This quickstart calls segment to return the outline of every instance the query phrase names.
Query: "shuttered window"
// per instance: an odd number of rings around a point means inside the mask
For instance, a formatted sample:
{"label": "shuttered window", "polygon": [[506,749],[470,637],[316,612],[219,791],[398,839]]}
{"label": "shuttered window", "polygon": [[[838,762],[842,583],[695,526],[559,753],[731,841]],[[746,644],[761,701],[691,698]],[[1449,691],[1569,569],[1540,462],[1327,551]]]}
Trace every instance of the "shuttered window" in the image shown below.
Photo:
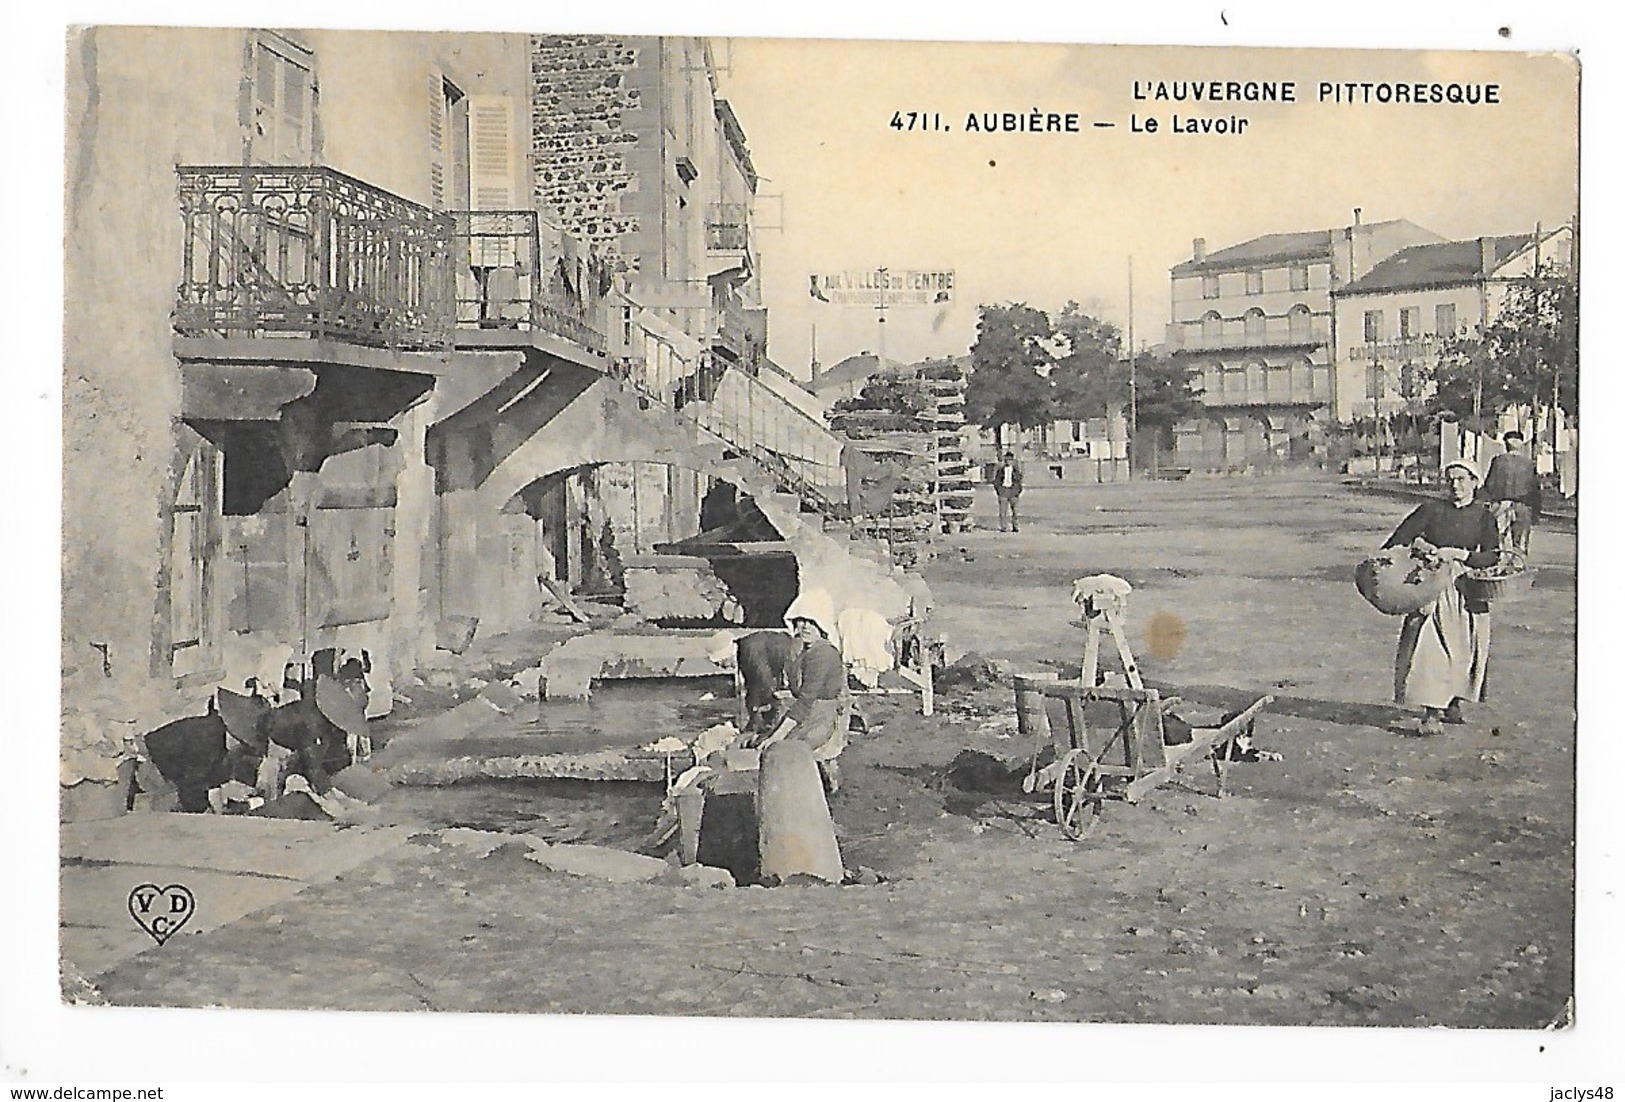
{"label": "shuttered window", "polygon": [[471,189],[473,210],[511,210],[517,207],[515,179],[514,116],[512,99],[502,96],[471,96],[469,104],[469,124],[471,135]]}
{"label": "shuttered window", "polygon": [[428,75],[427,100],[430,205],[437,210],[469,210],[469,139],[468,98],[437,69],[431,69]]}

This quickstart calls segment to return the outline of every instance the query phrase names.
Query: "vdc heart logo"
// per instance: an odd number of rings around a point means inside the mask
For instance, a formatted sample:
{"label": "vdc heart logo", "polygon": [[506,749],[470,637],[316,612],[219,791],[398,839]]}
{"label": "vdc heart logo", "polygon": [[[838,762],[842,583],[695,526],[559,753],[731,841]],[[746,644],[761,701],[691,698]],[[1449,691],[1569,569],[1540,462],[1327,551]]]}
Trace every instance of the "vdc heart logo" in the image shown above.
{"label": "vdc heart logo", "polygon": [[128,908],[133,920],[161,946],[191,918],[195,909],[195,899],[192,892],[185,885],[173,884],[163,888],[147,882],[132,889],[128,899]]}

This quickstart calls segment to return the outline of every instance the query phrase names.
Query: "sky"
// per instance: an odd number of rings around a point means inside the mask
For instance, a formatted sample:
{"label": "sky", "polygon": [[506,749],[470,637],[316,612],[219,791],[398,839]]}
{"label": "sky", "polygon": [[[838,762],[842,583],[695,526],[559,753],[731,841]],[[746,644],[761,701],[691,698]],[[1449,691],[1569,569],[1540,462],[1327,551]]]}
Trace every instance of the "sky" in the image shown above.
{"label": "sky", "polygon": [[[807,377],[816,326],[817,354],[824,367],[866,349],[904,360],[964,353],[974,339],[978,303],[1021,301],[1053,312],[1072,299],[1127,328],[1132,265],[1136,344],[1160,343],[1169,313],[1169,267],[1191,257],[1192,238],[1203,237],[1210,251],[1262,234],[1347,226],[1357,206],[1366,222],[1406,218],[1451,239],[1520,232],[1569,220],[1578,208],[1578,63],[1561,54],[896,42],[730,38],[716,43],[721,89],[743,124],[761,182],[757,208],[764,300],[769,309],[770,357],[799,377]],[[883,339],[872,307],[819,304],[806,293],[811,273],[878,268],[956,271],[953,306],[889,309]],[[1499,86],[1495,105],[1338,104],[1316,100],[1321,81],[1436,82]],[[1296,103],[1178,103],[1148,98],[1156,81],[1293,81]],[[1077,113],[1080,133],[967,133],[967,113]],[[1173,133],[1173,115],[1249,120],[1240,135]],[[888,125],[897,110],[939,115],[947,131],[897,130]],[[1157,133],[1133,129],[1149,117],[1159,120]],[[1135,80],[1148,99],[1134,99]]]}

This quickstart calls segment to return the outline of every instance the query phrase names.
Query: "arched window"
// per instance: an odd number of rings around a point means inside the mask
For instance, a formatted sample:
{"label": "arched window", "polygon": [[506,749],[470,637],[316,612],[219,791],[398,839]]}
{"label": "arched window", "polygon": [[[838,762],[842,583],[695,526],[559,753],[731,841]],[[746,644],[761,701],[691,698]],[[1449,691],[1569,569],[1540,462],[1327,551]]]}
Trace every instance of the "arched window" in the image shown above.
{"label": "arched window", "polygon": [[1204,339],[1209,340],[1216,339],[1222,336],[1223,325],[1221,315],[1215,311],[1210,311],[1201,318],[1201,334]]}
{"label": "arched window", "polygon": [[1292,365],[1292,385],[1294,389],[1300,390],[1307,394],[1313,389],[1314,379],[1313,366],[1309,358],[1303,358]]}
{"label": "arched window", "polygon": [[1254,308],[1247,311],[1244,317],[1244,332],[1249,341],[1263,338],[1265,330],[1265,315],[1261,309]]}
{"label": "arched window", "polygon": [[1311,339],[1312,322],[1310,309],[1305,305],[1297,304],[1292,307],[1288,313],[1289,336],[1294,341],[1307,341]]}
{"label": "arched window", "polygon": [[1246,372],[1246,387],[1248,391],[1258,393],[1264,391],[1266,384],[1266,365],[1262,362],[1254,362],[1247,365]]}

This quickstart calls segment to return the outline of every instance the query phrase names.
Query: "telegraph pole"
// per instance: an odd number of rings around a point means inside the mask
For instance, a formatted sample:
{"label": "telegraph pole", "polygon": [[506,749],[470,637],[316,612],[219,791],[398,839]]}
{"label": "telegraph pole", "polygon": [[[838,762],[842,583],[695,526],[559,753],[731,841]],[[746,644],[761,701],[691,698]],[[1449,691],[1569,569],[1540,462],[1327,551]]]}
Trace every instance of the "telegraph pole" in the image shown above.
{"label": "telegraph pole", "polygon": [[877,270],[880,277],[878,305],[876,305],[878,334],[877,342],[879,366],[883,366],[885,361],[885,313],[887,309],[886,294],[889,283],[889,269],[884,267]]}
{"label": "telegraph pole", "polygon": [[1128,464],[1128,476],[1131,481],[1134,476],[1134,452],[1138,450],[1137,429],[1137,370],[1134,325],[1133,262],[1130,255],[1128,263],[1128,333],[1130,378],[1129,383],[1129,436],[1127,452]]}

